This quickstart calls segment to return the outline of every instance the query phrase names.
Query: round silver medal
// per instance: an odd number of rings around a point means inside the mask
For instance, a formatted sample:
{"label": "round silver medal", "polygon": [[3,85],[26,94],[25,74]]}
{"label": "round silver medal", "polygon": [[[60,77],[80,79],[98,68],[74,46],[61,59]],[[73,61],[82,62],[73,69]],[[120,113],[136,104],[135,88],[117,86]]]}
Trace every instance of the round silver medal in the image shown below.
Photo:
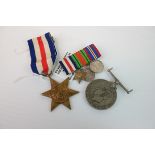
{"label": "round silver medal", "polygon": [[87,86],[86,91],[86,96],[87,100],[91,106],[92,106],[97,109],[101,109],[100,110],[109,108],[115,103],[117,96],[116,87],[115,87],[113,82],[110,82],[102,79],[98,79],[93,81]]}
{"label": "round silver medal", "polygon": [[102,72],[104,68],[104,66],[102,62],[98,60],[95,61],[90,63],[90,67],[91,71],[95,72],[96,73]]}

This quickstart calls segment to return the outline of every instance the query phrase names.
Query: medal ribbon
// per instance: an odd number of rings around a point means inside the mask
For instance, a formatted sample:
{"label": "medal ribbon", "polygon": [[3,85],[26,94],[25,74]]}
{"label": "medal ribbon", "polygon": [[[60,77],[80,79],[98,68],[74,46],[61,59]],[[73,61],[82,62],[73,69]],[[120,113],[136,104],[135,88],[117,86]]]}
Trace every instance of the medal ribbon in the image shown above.
{"label": "medal ribbon", "polygon": [[87,65],[91,62],[99,58],[100,56],[101,58],[101,55],[99,51],[94,44],[92,44],[75,53],[70,56],[63,58],[62,61],[59,62],[62,67],[66,73],[67,74],[73,73],[76,70],[82,68],[82,67]]}
{"label": "medal ribbon", "polygon": [[52,70],[53,70],[54,66],[57,56],[57,52],[55,47],[53,38],[49,32],[41,36],[31,39],[28,40],[29,50],[30,48],[31,64],[31,68],[33,72],[37,74],[46,75],[51,74]]}

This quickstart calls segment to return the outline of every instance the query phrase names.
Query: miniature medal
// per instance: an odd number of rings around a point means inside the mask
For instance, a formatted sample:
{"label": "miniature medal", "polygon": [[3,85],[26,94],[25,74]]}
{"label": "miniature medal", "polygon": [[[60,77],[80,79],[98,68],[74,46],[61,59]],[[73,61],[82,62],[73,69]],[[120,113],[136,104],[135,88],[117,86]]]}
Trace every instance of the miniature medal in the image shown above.
{"label": "miniature medal", "polygon": [[75,70],[75,75],[73,80],[77,80],[80,84],[81,80],[83,80],[89,82],[93,81],[95,77],[95,73],[91,71],[89,66],[84,66],[84,67],[76,71]]}
{"label": "miniature medal", "polygon": [[91,71],[95,72],[96,73],[102,72],[104,68],[104,66],[102,62],[98,60],[95,61],[90,63],[90,67]]}
{"label": "miniature medal", "polygon": [[85,66],[84,68],[83,66],[83,70],[88,74],[86,74],[86,78],[84,80],[88,82],[90,82],[94,80],[95,78],[95,73],[91,71],[89,66]]}
{"label": "miniature medal", "polygon": [[101,57],[101,54],[97,48],[94,44],[92,44],[80,50],[69,56],[64,58],[60,61],[59,62],[63,69],[67,75],[72,73],[81,68],[90,64],[90,62],[94,61]]}
{"label": "miniature medal", "polygon": [[84,80],[86,77],[86,72],[81,71],[83,70],[79,70],[75,72],[75,75],[73,80],[77,80],[80,84],[81,80]]}
{"label": "miniature medal", "polygon": [[57,107],[58,105],[62,104],[68,108],[71,109],[69,98],[70,97],[78,93],[79,93],[79,92],[68,88],[69,78],[68,78],[61,83],[59,83],[56,81],[50,78],[52,77],[49,76],[50,81],[51,85],[51,89],[41,94],[44,96],[48,97],[52,99],[51,107],[51,111]]}

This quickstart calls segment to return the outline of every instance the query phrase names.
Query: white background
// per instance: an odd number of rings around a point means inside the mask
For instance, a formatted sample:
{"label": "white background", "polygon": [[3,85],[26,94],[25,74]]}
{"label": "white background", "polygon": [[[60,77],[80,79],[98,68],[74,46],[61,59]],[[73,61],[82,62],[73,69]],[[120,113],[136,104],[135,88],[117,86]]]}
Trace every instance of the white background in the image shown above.
{"label": "white background", "polygon": [[[0,128],[155,128],[155,109],[154,94],[155,80],[154,67],[155,63],[154,59],[155,55],[155,27],[0,27],[0,68],[1,72],[0,89]],[[33,75],[30,68],[30,58],[28,49],[27,40],[47,32],[51,32],[55,39],[57,49],[59,52],[61,57],[68,51],[73,52],[93,43],[95,44],[102,54],[105,66],[110,67],[114,67],[113,71],[122,82],[128,87],[135,89],[129,96],[120,88],[118,88],[118,97],[114,106],[107,110],[96,110],[87,103],[85,96],[85,90],[88,83],[83,81],[80,85],[75,81],[70,82],[70,88],[72,88],[80,91],[80,93],[70,98],[72,110],[71,111],[61,105],[52,112],[50,112],[51,99],[39,95],[43,92],[51,88],[48,80]],[[105,72],[96,74],[96,79],[101,78],[112,80],[108,73]],[[21,80],[16,82],[16,80],[24,76],[28,76]],[[58,78],[59,83],[64,79]]]}
{"label": "white background", "polygon": [[[31,25],[36,26],[49,26],[54,25],[69,26],[85,26],[90,25],[94,26],[98,25],[103,26],[103,25],[107,26],[111,25],[116,26],[122,25],[123,26],[134,26],[141,25],[154,26],[155,22],[154,18],[155,10],[154,8],[155,4],[154,0],[114,0],[80,0],[76,1],[70,0],[49,0],[43,1],[29,0],[23,1],[19,0],[9,1],[11,0],[1,1],[0,18],[0,24],[4,26],[6,25],[15,26],[27,26]],[[0,147],[1,145],[0,153],[6,155],[14,154],[16,155],[21,154],[25,155],[30,154],[36,154],[40,155],[53,153],[57,155],[61,154],[65,154],[69,155],[74,153],[75,155],[84,154],[103,154],[111,155],[116,154],[122,155],[141,154],[143,155],[148,154],[155,155],[154,144],[155,134],[154,130],[104,130],[65,130],[59,130],[0,130]]]}

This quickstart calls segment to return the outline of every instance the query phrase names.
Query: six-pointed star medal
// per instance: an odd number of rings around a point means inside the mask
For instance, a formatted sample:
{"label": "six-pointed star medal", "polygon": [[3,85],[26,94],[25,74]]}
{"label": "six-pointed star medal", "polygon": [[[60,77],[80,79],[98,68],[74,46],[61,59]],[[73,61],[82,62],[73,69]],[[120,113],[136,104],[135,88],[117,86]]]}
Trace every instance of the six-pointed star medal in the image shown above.
{"label": "six-pointed star medal", "polygon": [[51,107],[51,111],[55,108],[60,104],[62,104],[68,108],[71,109],[69,98],[70,97],[78,93],[79,93],[79,92],[68,88],[69,78],[65,79],[62,83],[59,83],[51,78],[50,76],[49,79],[50,77],[51,89],[41,94],[44,96],[48,97],[52,99]]}

